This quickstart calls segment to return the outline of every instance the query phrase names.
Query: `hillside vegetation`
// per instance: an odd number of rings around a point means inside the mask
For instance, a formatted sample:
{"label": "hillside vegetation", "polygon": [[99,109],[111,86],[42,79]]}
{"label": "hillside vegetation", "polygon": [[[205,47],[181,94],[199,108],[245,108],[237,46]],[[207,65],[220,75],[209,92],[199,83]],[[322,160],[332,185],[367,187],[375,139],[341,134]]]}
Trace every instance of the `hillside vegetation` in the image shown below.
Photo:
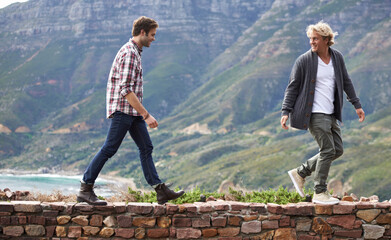
{"label": "hillside vegetation", "polygon": [[[343,120],[344,155],[333,163],[329,179],[336,192],[353,192],[359,195],[377,194],[384,199],[390,198],[391,182],[386,176],[391,163],[389,147],[391,143],[390,129],[391,123],[389,102],[391,96],[390,65],[391,1],[334,0],[330,1],[293,0],[289,1],[243,1],[232,3],[225,2],[201,4],[197,1],[174,2],[151,7],[151,1],[120,1],[116,2],[96,1],[53,2],[48,0],[31,1],[0,9],[0,21],[5,26],[0,32],[1,41],[0,46],[0,131],[0,168],[29,169],[49,168],[53,171],[64,170],[82,172],[104,141],[109,121],[105,119],[105,93],[107,77],[115,52],[130,38],[131,20],[142,14],[156,18],[160,25],[156,42],[143,51],[145,106],[160,122],[159,130],[151,130],[154,147],[154,158],[161,177],[187,189],[199,187],[208,191],[216,191],[223,181],[248,189],[263,190],[280,186],[292,187],[286,172],[317,153],[317,146],[308,132],[293,130],[283,131],[279,124],[281,103],[292,65],[297,57],[309,49],[309,43],[305,33],[306,26],[321,20],[328,22],[339,33],[334,47],[344,54],[347,67],[367,116],[366,122],[360,124],[350,103],[345,100]],[[145,186],[135,144],[128,137],[118,152],[106,165],[103,172],[132,178],[140,186]],[[22,10],[27,12],[22,17],[17,12]]]}

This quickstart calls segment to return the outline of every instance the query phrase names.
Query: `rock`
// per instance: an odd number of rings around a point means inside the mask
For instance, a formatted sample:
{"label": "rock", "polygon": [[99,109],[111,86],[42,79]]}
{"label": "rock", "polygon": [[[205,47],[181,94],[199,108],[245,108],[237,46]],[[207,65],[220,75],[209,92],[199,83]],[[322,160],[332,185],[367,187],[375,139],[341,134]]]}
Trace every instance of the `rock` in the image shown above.
{"label": "rock", "polygon": [[24,228],[21,226],[8,226],[3,228],[3,234],[4,234],[8,236],[17,237],[21,236],[24,232]]}
{"label": "rock", "polygon": [[[155,226],[156,220],[156,218],[154,217],[135,217],[134,219],[133,217],[132,224],[133,226],[144,227],[151,227]],[[116,224],[111,225],[113,226]]]}
{"label": "rock", "polygon": [[356,218],[354,215],[344,215],[340,216],[333,216],[328,218],[327,221],[329,224],[336,225],[340,226],[347,229],[353,229],[353,228]]}
{"label": "rock", "polygon": [[15,129],[16,134],[17,133],[27,133],[32,131],[26,126],[21,126]]}
{"label": "rock", "polygon": [[217,229],[211,228],[207,229],[202,229],[202,236],[205,238],[209,238],[213,237],[217,235]]}
{"label": "rock", "polygon": [[197,133],[204,135],[208,135],[212,133],[212,131],[208,128],[208,124],[205,124],[195,123],[187,127],[180,131],[182,133],[188,134],[191,135]]}
{"label": "rock", "polygon": [[344,201],[353,202],[354,200],[352,196],[343,196],[342,201]]}
{"label": "rock", "polygon": [[232,237],[237,236],[240,232],[240,228],[238,227],[228,227],[226,228],[218,228],[218,234],[222,237]]}
{"label": "rock", "polygon": [[102,226],[103,218],[103,216],[102,215],[94,214],[96,215],[92,215],[90,220],[90,224],[91,226],[95,226],[99,227]]}
{"label": "rock", "polygon": [[56,236],[59,237],[66,237],[67,234],[66,229],[65,227],[61,226],[56,226],[56,231],[55,229],[56,233]]}
{"label": "rock", "polygon": [[350,195],[353,199],[353,201],[359,201],[359,198],[353,193],[350,194]]}
{"label": "rock", "polygon": [[82,228],[79,226],[70,226],[68,229],[68,237],[71,238],[80,238],[82,234]]}
{"label": "rock", "polygon": [[43,211],[42,210],[41,202],[37,201],[15,201],[14,204],[14,210],[17,212],[30,212],[28,213],[37,212],[35,213]]}
{"label": "rock", "polygon": [[131,216],[119,215],[118,217],[117,215],[117,220],[119,227],[123,228],[127,228],[132,226],[132,220]]}
{"label": "rock", "polygon": [[103,222],[107,227],[112,227],[116,225],[117,223],[116,219],[112,216],[109,216],[105,218]]}
{"label": "rock", "polygon": [[111,237],[114,233],[115,232],[113,228],[109,228],[105,227],[99,232],[99,235],[105,238],[107,238]]}
{"label": "rock", "polygon": [[68,223],[71,219],[71,217],[69,216],[60,216],[56,218],[58,219],[57,220],[58,224],[63,225]]}
{"label": "rock", "polygon": [[385,231],[385,228],[381,226],[368,224],[363,224],[364,234],[364,239],[378,239],[382,237]]}
{"label": "rock", "polygon": [[361,197],[360,200],[360,202],[368,202],[371,200],[369,198],[365,197]]}
{"label": "rock", "polygon": [[201,230],[197,229],[189,228],[179,228],[176,230],[177,234],[177,238],[180,239],[197,239],[201,237]]}
{"label": "rock", "polygon": [[246,233],[244,234],[256,233],[260,233],[262,230],[262,223],[259,221],[251,221],[249,222],[244,222],[241,227],[241,232]]}
{"label": "rock", "polygon": [[301,232],[306,232],[310,231],[311,227],[312,220],[310,219],[298,219],[296,223],[296,231]]}
{"label": "rock", "polygon": [[0,125],[0,133],[5,133],[8,134],[13,132],[7,127],[1,124]]}
{"label": "rock", "polygon": [[391,225],[391,213],[386,213],[388,214],[383,214],[379,215],[376,219],[376,222],[379,224],[387,224]]}
{"label": "rock", "polygon": [[83,228],[84,235],[91,236],[91,235],[93,236],[98,234],[100,230],[101,229],[97,227],[85,226]]}
{"label": "rock", "polygon": [[41,225],[27,225],[26,227],[25,225],[25,230],[27,235],[30,236],[44,236],[45,232],[45,228]]}
{"label": "rock", "polygon": [[207,202],[210,201],[216,201],[216,200],[213,196],[209,196],[206,200]]}
{"label": "rock", "polygon": [[206,196],[202,194],[200,196],[200,202],[206,202]]}
{"label": "rock", "polygon": [[272,239],[277,240],[296,240],[297,238],[295,229],[291,228],[281,228],[276,230],[275,231],[274,238]]}
{"label": "rock", "polygon": [[145,237],[146,233],[144,228],[137,228],[135,231],[135,237],[138,239],[143,239]]}
{"label": "rock", "polygon": [[6,195],[7,198],[11,199],[14,194],[14,193],[9,190],[10,189],[5,189],[4,191]]}
{"label": "rock", "polygon": [[332,229],[331,227],[326,221],[321,218],[317,217],[316,216],[313,220],[312,229],[315,233],[317,233],[321,235],[327,235],[332,233]]}
{"label": "rock", "polygon": [[171,218],[166,216],[162,216],[164,217],[158,217],[157,220],[157,225],[161,228],[168,228],[171,224]]}
{"label": "rock", "polygon": [[379,197],[377,195],[373,195],[369,197],[370,202],[379,202]]}
{"label": "rock", "polygon": [[381,212],[381,210],[379,209],[369,209],[367,210],[359,210],[356,214],[356,216],[364,220],[368,223],[369,223],[375,219]]}
{"label": "rock", "polygon": [[72,218],[72,222],[73,222],[80,225],[85,226],[87,226],[89,222],[88,220],[88,216],[83,216],[82,215]]}
{"label": "rock", "polygon": [[165,238],[169,237],[169,229],[162,229],[156,228],[158,229],[148,229],[147,234],[148,238],[154,238],[152,239],[161,238]]}
{"label": "rock", "polygon": [[121,229],[116,228],[115,231],[115,235],[116,237],[120,237],[128,239],[132,238],[134,235],[134,231],[135,231],[134,229],[120,228]]}

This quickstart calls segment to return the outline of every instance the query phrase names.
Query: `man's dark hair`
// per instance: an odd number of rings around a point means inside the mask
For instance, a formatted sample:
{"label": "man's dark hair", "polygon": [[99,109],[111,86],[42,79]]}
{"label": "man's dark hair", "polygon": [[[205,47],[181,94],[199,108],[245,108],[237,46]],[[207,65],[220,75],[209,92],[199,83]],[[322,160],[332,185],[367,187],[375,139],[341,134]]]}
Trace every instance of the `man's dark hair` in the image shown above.
{"label": "man's dark hair", "polygon": [[135,20],[133,23],[132,35],[134,36],[138,36],[141,32],[142,29],[148,34],[151,29],[153,29],[158,28],[158,24],[154,19],[143,16]]}

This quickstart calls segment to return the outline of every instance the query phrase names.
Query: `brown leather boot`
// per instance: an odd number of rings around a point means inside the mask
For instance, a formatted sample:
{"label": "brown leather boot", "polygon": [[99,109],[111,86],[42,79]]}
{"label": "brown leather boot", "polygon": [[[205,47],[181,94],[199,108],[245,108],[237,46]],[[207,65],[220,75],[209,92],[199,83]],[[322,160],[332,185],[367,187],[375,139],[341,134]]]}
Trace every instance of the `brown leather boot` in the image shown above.
{"label": "brown leather boot", "polygon": [[163,204],[170,200],[173,200],[178,198],[184,194],[185,192],[182,190],[176,192],[168,188],[165,184],[166,183],[160,183],[155,189],[155,190],[157,194],[157,200],[159,204]]}
{"label": "brown leather boot", "polygon": [[88,204],[95,205],[107,205],[107,202],[99,199],[98,198],[95,193],[94,194],[93,187],[95,185],[91,184],[81,183],[80,191],[79,192],[77,196],[77,201],[80,202],[87,202]]}

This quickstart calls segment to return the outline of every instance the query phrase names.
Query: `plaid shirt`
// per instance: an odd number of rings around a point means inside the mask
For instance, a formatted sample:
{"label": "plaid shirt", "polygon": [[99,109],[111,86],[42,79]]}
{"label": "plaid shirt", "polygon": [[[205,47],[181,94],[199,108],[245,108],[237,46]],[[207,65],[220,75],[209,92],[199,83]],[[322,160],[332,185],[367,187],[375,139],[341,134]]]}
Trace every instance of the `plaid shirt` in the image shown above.
{"label": "plaid shirt", "polygon": [[133,116],[141,116],[129,103],[125,97],[125,96],[131,92],[135,93],[139,101],[142,103],[143,97],[143,81],[142,74],[141,55],[142,49],[140,49],[134,41],[130,39],[118,52],[113,62],[107,84],[106,103],[106,114],[107,118],[111,118],[113,113],[116,111],[120,111]]}

